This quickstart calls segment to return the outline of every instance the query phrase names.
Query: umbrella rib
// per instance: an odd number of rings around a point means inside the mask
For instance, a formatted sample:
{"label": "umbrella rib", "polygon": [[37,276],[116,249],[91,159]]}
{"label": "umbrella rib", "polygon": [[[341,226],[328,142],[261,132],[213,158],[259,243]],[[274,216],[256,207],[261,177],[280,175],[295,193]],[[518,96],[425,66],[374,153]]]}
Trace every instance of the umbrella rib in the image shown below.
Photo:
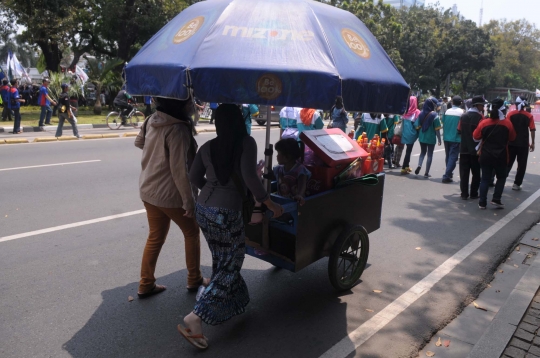
{"label": "umbrella rib", "polygon": [[[327,35],[312,7],[309,4],[313,2],[309,0],[304,2],[308,7],[316,20],[317,24],[319,27],[322,34],[323,34],[325,43],[330,53],[333,64],[335,69],[337,70],[337,65],[335,59],[335,57],[330,46]],[[340,86],[341,84],[341,79],[338,72],[338,78],[340,78]],[[326,5],[329,6],[331,5]]]}

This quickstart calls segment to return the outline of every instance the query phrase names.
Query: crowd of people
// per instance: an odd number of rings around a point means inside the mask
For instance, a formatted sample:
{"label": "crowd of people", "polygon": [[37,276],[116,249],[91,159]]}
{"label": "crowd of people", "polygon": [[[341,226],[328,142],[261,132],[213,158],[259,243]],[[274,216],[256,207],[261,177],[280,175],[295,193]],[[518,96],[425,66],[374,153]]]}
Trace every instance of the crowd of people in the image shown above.
{"label": "crowd of people", "polygon": [[[450,109],[447,101],[428,97],[420,108],[416,97],[410,96],[407,112],[402,116],[388,114],[372,113],[355,113],[355,126],[354,137],[358,138],[363,132],[370,140],[377,135],[386,140],[385,156],[389,169],[401,168],[401,175],[408,175],[413,172],[411,165],[411,154],[416,142],[419,142],[421,150],[417,167],[413,170],[416,175],[420,174],[425,163],[424,177],[429,179],[435,146],[444,144],[445,156],[444,173],[440,181],[447,184],[454,182],[454,172],[459,159],[460,186],[461,198],[479,200],[479,209],[486,209],[487,203],[488,187],[494,187],[491,204],[499,208],[505,207],[501,200],[506,180],[516,160],[517,170],[512,190],[521,190],[527,166],[528,153],[535,150],[535,124],[530,105],[523,99],[518,97],[515,102],[516,109],[509,112],[508,105],[504,100],[497,98],[490,102],[486,101],[482,95],[464,101],[458,96],[452,97]],[[401,163],[401,157],[405,149],[405,155]],[[332,120],[335,116],[335,108],[332,113]]]}

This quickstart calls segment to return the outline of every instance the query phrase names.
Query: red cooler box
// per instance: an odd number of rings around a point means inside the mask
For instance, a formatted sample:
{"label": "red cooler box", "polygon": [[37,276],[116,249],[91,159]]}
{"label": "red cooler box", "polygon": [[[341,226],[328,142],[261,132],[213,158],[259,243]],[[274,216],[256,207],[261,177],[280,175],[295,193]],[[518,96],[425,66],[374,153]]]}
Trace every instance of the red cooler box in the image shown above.
{"label": "red cooler box", "polygon": [[305,164],[312,174],[307,186],[307,196],[316,194],[333,188],[334,184],[334,178],[344,170],[351,163],[355,160],[360,157],[364,160],[370,155],[352,139],[347,136],[344,132],[337,128],[327,129],[307,131],[301,133],[300,138],[306,145],[306,153]]}

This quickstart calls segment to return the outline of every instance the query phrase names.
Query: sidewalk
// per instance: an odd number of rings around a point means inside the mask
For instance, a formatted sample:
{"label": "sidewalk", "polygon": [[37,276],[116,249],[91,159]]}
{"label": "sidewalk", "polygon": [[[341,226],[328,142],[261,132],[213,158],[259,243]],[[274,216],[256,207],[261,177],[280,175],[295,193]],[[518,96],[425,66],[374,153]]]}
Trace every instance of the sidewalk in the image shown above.
{"label": "sidewalk", "polygon": [[[54,138],[57,129],[57,125],[45,126],[43,131],[39,131],[39,127],[31,127],[25,127],[23,133],[15,135],[8,132],[12,131],[12,127],[0,126],[0,142],[10,139],[17,139],[28,140],[28,142],[32,142],[37,138]],[[77,126],[81,136],[99,134],[111,134],[119,135],[121,138],[126,133],[138,132],[140,128],[128,127],[122,127],[117,130],[111,130],[104,124],[82,124]],[[201,120],[195,128],[200,133],[215,132],[215,124],[209,124],[209,120]],[[64,125],[63,130],[63,137],[71,137],[73,134],[71,125]],[[253,125],[252,130],[262,130],[266,127],[257,125]],[[144,123],[139,121],[138,125],[139,127]],[[3,126],[5,123],[13,123],[11,122],[1,122]],[[277,128],[277,124],[271,127]]]}
{"label": "sidewalk", "polygon": [[511,253],[495,271],[493,280],[487,285],[486,289],[451,322],[443,329],[433,336],[431,340],[420,353],[419,357],[429,357],[508,358],[540,358],[540,261],[537,257],[540,250],[540,223],[537,223],[519,239],[519,242]]}

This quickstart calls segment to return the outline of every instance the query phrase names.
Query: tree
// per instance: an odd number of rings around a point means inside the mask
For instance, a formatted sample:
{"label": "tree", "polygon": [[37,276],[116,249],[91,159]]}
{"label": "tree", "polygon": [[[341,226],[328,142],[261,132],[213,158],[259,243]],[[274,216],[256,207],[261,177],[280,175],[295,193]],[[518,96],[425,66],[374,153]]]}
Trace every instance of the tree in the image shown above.
{"label": "tree", "polygon": [[[101,92],[102,86],[107,84],[107,80],[110,81],[115,78],[114,77],[113,70],[120,65],[125,62],[121,59],[110,59],[103,64],[95,58],[91,57],[83,56],[88,62],[89,74],[90,82],[95,85],[96,91],[96,101],[94,107],[94,114],[99,115],[101,114],[102,108],[100,96]],[[113,74],[113,76],[111,79],[111,74]]]}
{"label": "tree", "polygon": [[93,39],[99,38],[99,42],[95,41],[94,49],[97,53],[129,61],[145,43],[169,21],[185,8],[198,0],[170,0],[166,1],[148,0],[94,0],[99,4],[97,17],[93,31]]}
{"label": "tree", "polygon": [[489,34],[499,54],[494,59],[495,65],[491,73],[491,84],[495,87],[507,87],[533,89],[540,87],[540,32],[534,25],[523,19],[510,22],[504,20],[500,21],[493,20],[486,24],[484,28]]}
{"label": "tree", "polygon": [[28,0],[24,1],[14,0],[3,0],[0,4],[0,12],[7,14],[9,18],[16,20],[16,23],[25,27],[27,29],[21,34],[21,39],[30,44],[36,44],[41,49],[46,65],[47,69],[53,72],[57,72],[62,58],[62,49],[69,45],[65,30],[74,27],[75,14],[79,11],[84,8],[85,0]]}
{"label": "tree", "polygon": [[447,76],[458,74],[461,82],[461,88],[463,92],[467,92],[471,79],[481,71],[493,69],[496,50],[487,31],[477,27],[476,23],[470,20],[466,20],[462,17],[452,16],[448,11],[445,14],[446,19],[441,30],[439,38],[441,42],[435,57],[435,66],[439,73],[439,83],[446,82]]}

